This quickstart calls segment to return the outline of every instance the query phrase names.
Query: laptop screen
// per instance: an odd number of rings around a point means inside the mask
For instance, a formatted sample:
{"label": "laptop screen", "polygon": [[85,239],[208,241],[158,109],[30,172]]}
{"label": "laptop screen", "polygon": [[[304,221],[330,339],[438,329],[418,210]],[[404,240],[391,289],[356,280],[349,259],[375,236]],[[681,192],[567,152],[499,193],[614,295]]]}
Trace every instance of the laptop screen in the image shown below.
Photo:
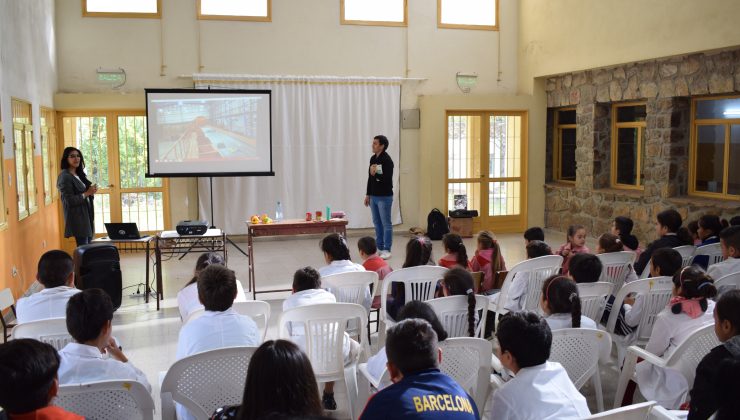
{"label": "laptop screen", "polygon": [[105,223],[106,230],[110,239],[141,239],[136,223]]}

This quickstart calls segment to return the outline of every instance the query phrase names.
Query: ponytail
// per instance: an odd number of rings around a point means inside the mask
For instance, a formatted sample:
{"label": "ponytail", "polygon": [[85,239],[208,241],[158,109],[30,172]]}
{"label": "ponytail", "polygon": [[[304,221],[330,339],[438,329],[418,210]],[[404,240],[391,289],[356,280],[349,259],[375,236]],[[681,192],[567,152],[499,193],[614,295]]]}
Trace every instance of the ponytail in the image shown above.
{"label": "ponytail", "polygon": [[545,280],[543,284],[543,299],[547,304],[552,314],[570,313],[572,317],[572,328],[580,328],[581,324],[581,303],[576,283],[570,277],[559,275],[554,275]]}
{"label": "ponytail", "polygon": [[[685,267],[673,276],[673,282],[676,289],[680,289],[680,296],[686,299],[700,299],[700,306],[703,311],[706,311],[708,307],[707,299],[714,297],[717,293],[717,289],[714,285],[713,279],[704,272],[700,267],[692,265]],[[679,302],[671,306],[671,311],[675,314],[681,313],[682,307]]]}
{"label": "ponytail", "polygon": [[489,231],[479,231],[477,238],[477,241],[483,249],[493,249],[490,265],[492,273],[506,270],[505,263],[502,256],[500,246],[493,233]]}
{"label": "ponytail", "polygon": [[456,267],[447,271],[442,280],[444,286],[447,290],[450,296],[467,296],[468,302],[468,332],[470,337],[474,337],[476,328],[475,317],[475,310],[476,300],[473,288],[473,279],[471,273],[462,268]]}
{"label": "ponytail", "polygon": [[576,292],[569,294],[569,300],[571,304],[572,328],[581,328],[581,305],[580,298]]}
{"label": "ponytail", "polygon": [[468,332],[470,337],[475,337],[475,312],[476,300],[474,292],[472,288],[466,290],[468,301]]}
{"label": "ponytail", "polygon": [[466,249],[462,239],[459,234],[449,233],[444,235],[443,239],[443,243],[446,249],[457,254],[456,263],[464,268],[468,268],[468,258]]}

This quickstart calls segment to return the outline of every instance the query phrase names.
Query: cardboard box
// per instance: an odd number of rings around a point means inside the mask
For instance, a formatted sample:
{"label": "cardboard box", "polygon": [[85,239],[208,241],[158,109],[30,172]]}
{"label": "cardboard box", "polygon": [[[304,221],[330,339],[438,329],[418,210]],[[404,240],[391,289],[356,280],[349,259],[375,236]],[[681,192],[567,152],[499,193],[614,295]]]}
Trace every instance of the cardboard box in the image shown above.
{"label": "cardboard box", "polygon": [[473,237],[473,218],[457,218],[449,217],[449,223],[450,231],[459,235],[464,238],[469,238]]}

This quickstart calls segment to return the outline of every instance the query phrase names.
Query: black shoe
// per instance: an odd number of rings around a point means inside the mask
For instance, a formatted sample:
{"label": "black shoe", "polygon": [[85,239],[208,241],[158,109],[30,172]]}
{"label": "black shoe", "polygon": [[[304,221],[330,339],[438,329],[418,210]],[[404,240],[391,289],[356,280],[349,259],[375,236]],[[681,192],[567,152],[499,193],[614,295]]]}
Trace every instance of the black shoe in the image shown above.
{"label": "black shoe", "polygon": [[322,396],[322,404],[325,410],[335,410],[337,409],[337,405],[333,393],[328,393],[324,392]]}

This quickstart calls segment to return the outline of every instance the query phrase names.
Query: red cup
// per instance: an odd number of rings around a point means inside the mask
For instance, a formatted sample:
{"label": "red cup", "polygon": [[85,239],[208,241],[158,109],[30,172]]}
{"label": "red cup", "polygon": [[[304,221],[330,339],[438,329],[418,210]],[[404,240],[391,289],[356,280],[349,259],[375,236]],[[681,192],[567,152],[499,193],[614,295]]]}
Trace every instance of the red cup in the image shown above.
{"label": "red cup", "polygon": [[315,214],[315,220],[320,222],[320,221],[324,220],[322,218],[322,211],[316,211]]}
{"label": "red cup", "polygon": [[311,221],[312,219],[312,213],[307,211],[305,220],[307,221]]}

